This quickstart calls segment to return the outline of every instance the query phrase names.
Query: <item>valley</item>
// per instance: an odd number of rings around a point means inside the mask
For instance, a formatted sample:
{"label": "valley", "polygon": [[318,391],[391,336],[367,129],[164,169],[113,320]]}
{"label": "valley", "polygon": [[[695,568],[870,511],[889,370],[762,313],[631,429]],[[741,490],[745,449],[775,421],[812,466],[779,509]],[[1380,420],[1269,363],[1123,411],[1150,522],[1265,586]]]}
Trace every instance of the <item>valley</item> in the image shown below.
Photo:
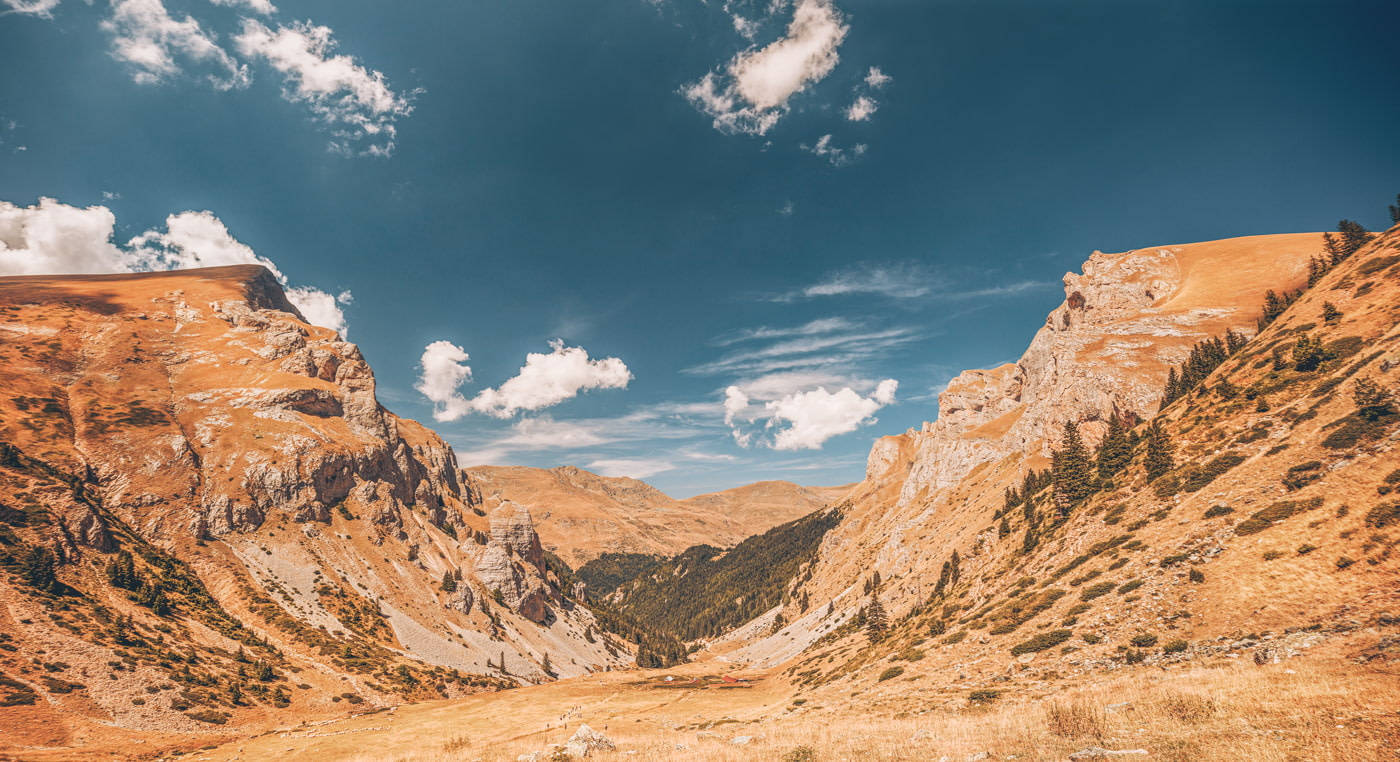
{"label": "valley", "polygon": [[[264,269],[248,266],[131,275],[0,278],[0,442],[0,649],[0,754],[28,760],[97,758],[493,760],[598,759],[1110,759],[1381,759],[1400,746],[1400,586],[1400,399],[1400,226],[1378,234],[1286,234],[1098,253],[1064,279],[1064,295],[1016,363],[959,374],[941,394],[937,419],[872,444],[863,482],[826,489],[773,481],[678,501],[639,480],[599,476],[577,468],[465,467],[436,433],[385,410],[357,347],[307,322]],[[581,723],[607,738],[577,740]]]}

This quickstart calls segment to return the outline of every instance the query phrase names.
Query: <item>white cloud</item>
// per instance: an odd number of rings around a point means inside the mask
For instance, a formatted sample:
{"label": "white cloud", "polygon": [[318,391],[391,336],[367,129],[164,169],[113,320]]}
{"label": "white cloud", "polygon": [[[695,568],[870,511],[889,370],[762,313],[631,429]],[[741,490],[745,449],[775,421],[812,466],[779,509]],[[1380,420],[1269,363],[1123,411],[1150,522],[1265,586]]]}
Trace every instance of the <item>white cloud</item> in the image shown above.
{"label": "white cloud", "polygon": [[603,476],[612,477],[627,477],[640,480],[665,471],[673,470],[675,466],[672,462],[656,459],[613,458],[615,459],[598,459],[587,464],[587,468]]}
{"label": "white cloud", "polygon": [[529,353],[518,374],[496,388],[484,389],[469,401],[456,390],[461,384],[471,379],[471,370],[465,363],[468,357],[463,349],[444,341],[435,342],[426,348],[420,361],[420,382],[414,387],[435,403],[434,418],[440,421],[456,420],[473,411],[499,418],[508,418],[521,411],[531,411],[553,406],[590,389],[626,388],[633,376],[619,357],[591,360],[583,347],[566,347],[561,340],[553,340],[550,353]]}
{"label": "white cloud", "polygon": [[472,378],[471,368],[465,364],[470,357],[461,347],[440,339],[426,346],[420,359],[420,377],[414,388],[434,403],[434,419],[440,421],[455,420],[470,412],[470,403],[458,391],[459,387]]}
{"label": "white cloud", "polygon": [[311,324],[332,329],[343,337],[348,337],[348,324],[342,308],[354,302],[351,292],[347,290],[335,295],[312,287],[286,287],[285,292],[288,299]]}
{"label": "white cloud", "polygon": [[682,94],[697,108],[712,117],[714,128],[727,133],[766,134],[787,111],[789,98],[829,75],[839,61],[838,50],[848,30],[840,13],[828,0],[798,0],[785,36],[762,48],[742,51],[729,61],[723,72],[711,72],[682,89]]}
{"label": "white cloud", "polygon": [[815,319],[799,326],[780,328],[762,326],[757,328],[738,330],[715,339],[711,343],[717,346],[726,346],[747,341],[817,335],[856,328],[857,324],[847,318],[839,317]]}
{"label": "white cloud", "polygon": [[799,148],[819,157],[825,158],[834,166],[845,166],[861,156],[867,151],[867,146],[863,144],[856,144],[849,148],[841,148],[833,144],[833,138],[831,134],[825,134],[818,139],[814,145],[801,144]]}
{"label": "white cloud", "polygon": [[75,207],[43,197],[36,206],[22,207],[0,200],[0,275],[99,273],[151,271],[238,264],[258,264],[267,267],[286,289],[287,297],[311,323],[330,328],[345,336],[346,322],[340,306],[352,300],[349,291],[335,296],[311,287],[287,287],[287,279],[271,260],[257,255],[250,247],[234,239],[223,222],[208,211],[188,211],[167,216],[165,230],[149,229],[120,246],[112,241],[116,216],[106,206]]}
{"label": "white cloud", "polygon": [[395,148],[396,120],[412,113],[412,97],[417,91],[404,95],[391,90],[382,73],[362,67],[348,55],[332,55],[336,44],[329,28],[305,22],[271,29],[256,20],[244,19],[242,32],[234,39],[239,53],[250,58],[263,58],[285,77],[284,96],[287,100],[306,104],[315,116],[330,126],[333,132],[332,150],[352,154],[356,145],[365,145],[361,153],[387,157]]}
{"label": "white cloud", "polygon": [[890,265],[862,265],[829,275],[826,279],[792,292],[788,292],[771,297],[773,301],[786,302],[801,298],[807,298],[861,294],[875,294],[896,298],[915,298],[928,295],[932,290],[930,274],[918,266],[910,264]]}
{"label": "white cloud", "polygon": [[268,0],[209,0],[213,4],[219,6],[245,9],[263,15],[271,15],[277,13],[277,8]]}
{"label": "white cloud", "polygon": [[867,121],[875,112],[878,108],[878,103],[873,99],[864,95],[857,97],[853,103],[846,109],[845,114],[848,121]]}
{"label": "white cloud", "polygon": [[198,21],[187,15],[178,20],[171,16],[161,0],[112,0],[112,16],[101,23],[102,28],[112,35],[113,45],[112,55],[132,68],[134,81],[144,84],[159,83],[182,72],[182,62],[198,64],[209,68],[208,79],[218,89],[224,90],[247,85],[250,80],[246,66],[238,63],[231,55],[216,43],[214,35],[205,31]]}
{"label": "white cloud", "polygon": [[855,362],[917,339],[917,332],[908,328],[891,328],[878,330],[837,332],[819,335],[802,335],[761,347],[731,352],[715,360],[686,368],[683,372],[694,375],[714,375],[730,373],[742,373],[755,374],[795,368],[812,368],[842,365],[849,367]]}
{"label": "white cloud", "polygon": [[892,77],[884,73],[879,67],[871,66],[868,71],[864,81],[867,86],[876,89],[881,89],[892,81]]}
{"label": "white cloud", "polygon": [[830,393],[823,388],[791,395],[767,404],[766,409],[774,422],[791,424],[786,428],[779,429],[772,446],[778,450],[819,449],[825,441],[835,436],[853,431],[863,424],[874,423],[872,416],[878,409],[893,402],[897,382],[891,378],[881,381],[872,397],[862,397],[849,388],[844,388],[835,393]]}
{"label": "white cloud", "polygon": [[588,389],[625,388],[634,376],[618,357],[590,360],[586,351],[580,347],[566,347],[561,340],[553,340],[549,354],[529,353],[519,373],[495,389],[485,389],[472,400],[473,409],[500,418],[509,417],[522,410],[536,410],[552,406],[571,398]]}
{"label": "white cloud", "polygon": [[[805,390],[784,391],[805,379],[800,376],[761,379],[742,388],[733,385],[726,389],[724,402],[725,420],[736,442],[745,448],[753,444],[762,431],[774,431],[774,436],[763,444],[778,450],[819,449],[828,439],[874,422],[873,415],[879,408],[893,403],[898,382],[892,379],[881,380],[867,397],[846,385],[833,394],[823,385]],[[759,431],[751,427],[753,423],[763,423]],[[766,397],[768,401],[757,404],[753,400]]]}
{"label": "white cloud", "polygon": [[1,0],[3,5],[11,9],[6,13],[14,13],[34,15],[43,18],[51,18],[53,9],[59,5],[62,0]]}
{"label": "white cloud", "polygon": [[742,36],[749,40],[753,40],[761,26],[758,20],[749,19],[737,13],[732,13],[731,18],[735,31]]}

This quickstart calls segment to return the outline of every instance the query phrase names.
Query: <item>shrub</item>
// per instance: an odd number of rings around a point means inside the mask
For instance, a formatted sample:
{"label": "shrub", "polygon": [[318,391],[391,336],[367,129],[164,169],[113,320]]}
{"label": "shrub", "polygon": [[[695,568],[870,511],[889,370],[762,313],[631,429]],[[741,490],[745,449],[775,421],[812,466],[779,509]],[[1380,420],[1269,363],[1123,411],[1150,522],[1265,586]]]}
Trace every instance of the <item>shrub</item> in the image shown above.
{"label": "shrub", "polygon": [[1131,638],[1130,643],[1134,646],[1140,648],[1147,648],[1153,646],[1159,641],[1156,635],[1148,633],[1141,633]]}
{"label": "shrub", "polygon": [[1162,698],[1158,706],[1161,712],[1179,721],[1186,722],[1194,722],[1209,718],[1216,714],[1217,708],[1215,701],[1209,698],[1190,694],[1172,694]]}
{"label": "shrub", "polygon": [[232,717],[229,713],[213,710],[205,710],[186,712],[185,716],[198,721],[213,724],[223,725]]}
{"label": "shrub", "polygon": [[1204,513],[1203,517],[1207,519],[1226,515],[1232,513],[1233,509],[1224,505],[1215,505],[1210,508]]}
{"label": "shrub", "polygon": [[1205,575],[1199,569],[1192,568],[1189,574],[1189,578],[1192,583],[1203,583],[1205,580]]}
{"label": "shrub", "polygon": [[1092,645],[1100,643],[1102,640],[1101,636],[1091,633],[1085,633],[1081,635],[1081,639],[1086,643]]}
{"label": "shrub", "polygon": [[1400,524],[1400,501],[1375,506],[1366,515],[1365,522],[1368,527],[1379,529]]}
{"label": "shrub", "polygon": [[815,750],[809,746],[803,745],[794,748],[785,753],[782,759],[785,762],[813,762],[817,759]]}
{"label": "shrub", "polygon": [[1143,585],[1143,581],[1139,579],[1135,579],[1123,584],[1117,588],[1117,591],[1120,595],[1125,594],[1137,589]]}
{"label": "shrub", "polygon": [[1283,551],[1272,549],[1263,553],[1263,559],[1266,561],[1272,561],[1282,557],[1286,554]]}
{"label": "shrub", "polygon": [[1163,653],[1168,654],[1173,654],[1182,653],[1188,650],[1189,646],[1188,642],[1183,639],[1173,639],[1163,646]]}
{"label": "shrub", "polygon": [[899,676],[903,674],[906,669],[902,666],[895,666],[885,670],[878,676],[877,681],[881,682],[889,680]]}
{"label": "shrub", "polygon": [[979,689],[972,691],[969,695],[969,702],[977,704],[989,704],[1000,698],[1000,691],[989,689]]}
{"label": "shrub", "polygon": [[1234,453],[1225,453],[1200,466],[1183,470],[1180,490],[1187,492],[1196,492],[1208,485],[1217,478],[1246,460],[1245,456]]}
{"label": "shrub", "polygon": [[1282,480],[1283,485],[1290,491],[1295,491],[1321,478],[1323,471],[1323,464],[1318,461],[1310,461],[1289,468]]}
{"label": "shrub", "polygon": [[1107,721],[1104,711],[1097,706],[1084,701],[1054,702],[1047,707],[1045,721],[1050,732],[1061,737],[1072,738],[1090,737],[1101,738],[1107,734]]}
{"label": "shrub", "polygon": [[1010,648],[1011,654],[1017,656],[1028,653],[1040,652],[1063,643],[1072,636],[1072,631],[1065,629],[1058,629],[1039,634]]}
{"label": "shrub", "polygon": [[1295,515],[1321,506],[1323,498],[1319,496],[1305,501],[1285,501],[1277,502],[1253,514],[1235,527],[1236,534],[1241,536],[1255,534]]}
{"label": "shrub", "polygon": [[1340,570],[1348,567],[1354,564],[1355,560],[1346,556],[1342,556],[1335,560],[1336,567]]}
{"label": "shrub", "polygon": [[1300,555],[1305,555],[1317,549],[1318,547],[1309,543],[1305,543],[1297,548],[1296,552]]}
{"label": "shrub", "polygon": [[1107,594],[1113,591],[1117,585],[1112,582],[1105,582],[1096,584],[1085,589],[1081,592],[1080,596],[1083,601],[1089,601]]}

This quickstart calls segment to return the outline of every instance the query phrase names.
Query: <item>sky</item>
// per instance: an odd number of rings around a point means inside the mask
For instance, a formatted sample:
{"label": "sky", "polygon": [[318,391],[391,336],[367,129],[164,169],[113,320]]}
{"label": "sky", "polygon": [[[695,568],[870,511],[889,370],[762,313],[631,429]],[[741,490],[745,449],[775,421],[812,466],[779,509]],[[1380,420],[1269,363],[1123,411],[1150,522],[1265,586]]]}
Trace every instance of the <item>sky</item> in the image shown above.
{"label": "sky", "polygon": [[1382,229],[1400,184],[1400,6],[1393,2],[964,0],[539,0],[394,3],[304,0],[0,0],[0,274],[161,269],[257,261],[272,267],[306,317],[355,341],[376,370],[380,400],[394,412],[429,423],[453,445],[462,464],[568,465],[645,479],[678,498],[768,478],[830,485],[859,480],[871,441],[937,417],[937,393],[961,370],[1014,361],[1063,294],[1059,281],[1092,253],[1244,235],[1330,229],[1343,217]]}

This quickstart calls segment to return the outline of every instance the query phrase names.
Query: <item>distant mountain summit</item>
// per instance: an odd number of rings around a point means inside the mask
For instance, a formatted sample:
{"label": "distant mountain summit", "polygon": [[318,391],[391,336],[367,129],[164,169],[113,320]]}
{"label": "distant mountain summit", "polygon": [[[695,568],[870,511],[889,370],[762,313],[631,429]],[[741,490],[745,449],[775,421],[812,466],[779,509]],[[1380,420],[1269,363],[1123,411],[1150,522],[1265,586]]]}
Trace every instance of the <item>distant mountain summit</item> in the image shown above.
{"label": "distant mountain summit", "polygon": [[544,546],[576,569],[604,552],[673,556],[696,544],[727,546],[818,509],[835,499],[849,487],[805,487],[784,481],[766,481],[681,500],[674,499],[642,481],[626,477],[604,477],[573,466],[544,469],[514,466],[484,466],[467,468],[463,473],[488,500],[508,500],[530,507]]}

